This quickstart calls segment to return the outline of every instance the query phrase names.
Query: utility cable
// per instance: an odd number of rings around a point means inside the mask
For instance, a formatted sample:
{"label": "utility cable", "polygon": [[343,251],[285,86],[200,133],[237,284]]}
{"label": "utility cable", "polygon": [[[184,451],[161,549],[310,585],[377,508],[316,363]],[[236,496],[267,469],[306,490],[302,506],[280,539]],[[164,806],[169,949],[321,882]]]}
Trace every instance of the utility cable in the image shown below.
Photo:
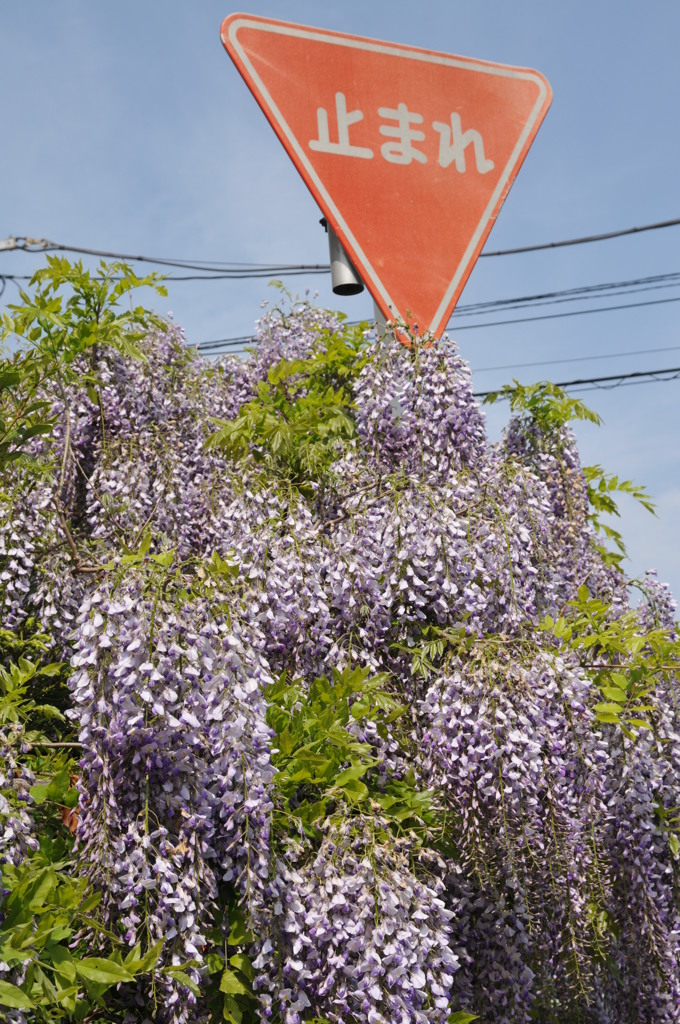
{"label": "utility cable", "polygon": [[468,330],[547,320],[606,312],[618,310],[651,306],[676,302],[680,301],[680,296],[671,298],[651,300],[626,304],[621,304],[590,309],[576,310],[559,313],[543,314],[533,317],[526,317],[475,324],[458,325],[454,324],[450,325],[452,331],[457,332]]}
{"label": "utility cable", "polygon": [[[555,387],[566,388],[579,387],[583,385],[603,385],[608,384],[612,387],[623,386],[627,381],[643,383],[654,381],[671,380],[680,378],[680,367],[647,371],[637,371],[630,373],[609,375],[590,378],[583,378],[567,381],[555,382]],[[496,394],[501,389],[492,389],[481,392],[475,392],[475,398],[485,398],[492,394]],[[660,377],[668,374],[672,375],[669,377]],[[591,390],[591,388],[584,388],[584,390]],[[648,382],[643,379],[649,378]]]}
{"label": "utility cable", "polygon": [[[189,346],[195,348],[198,352],[211,351],[218,352],[234,348],[238,349],[244,345],[249,344],[257,345],[259,342],[255,336],[243,336],[220,339],[216,339],[204,342],[197,343]],[[343,323],[347,325],[347,320]]]}
{"label": "utility cable", "polygon": [[533,295],[524,296],[460,305],[455,308],[453,316],[485,315],[505,309],[510,310],[603,298],[676,287],[680,287],[680,273],[676,272],[660,275],[637,278],[620,282],[612,282],[581,286]]}
{"label": "utility cable", "polygon": [[201,277],[212,273],[217,276],[256,277],[309,273],[329,273],[328,264],[278,264],[185,260],[129,254],[57,243],[46,239],[11,236],[7,239],[0,241],[0,251],[10,251],[17,250],[31,253],[54,252],[69,252],[125,261],[141,262],[164,266],[201,271]]}
{"label": "utility cable", "polygon": [[[319,273],[328,273],[327,264],[272,264],[191,260],[184,260],[118,253],[110,251],[69,245],[25,236],[11,237],[0,241],[0,251],[19,250],[34,252],[62,251],[138,262],[145,262],[185,269],[192,269],[207,273],[223,271],[227,274],[250,269],[257,276],[278,272]],[[597,234],[481,253],[481,257],[496,257],[592,243],[680,225],[680,218]]]}
{"label": "utility cable", "polygon": [[629,351],[576,357],[507,364],[488,367],[473,368],[473,374],[495,371],[572,363],[579,363],[585,361],[599,360],[651,354],[662,352],[675,351],[680,350],[680,346],[666,346],[664,347]]}
{"label": "utility cable", "polygon": [[481,253],[480,255],[490,257],[511,255],[561,247],[593,243],[648,231],[661,229],[680,225],[680,218],[670,220],[593,235],[534,245]]}
{"label": "utility cable", "polygon": [[[471,324],[449,324],[450,332],[455,333],[467,330],[524,323],[591,314],[672,303],[680,301],[680,296],[671,298],[650,300],[645,301],[549,314],[543,314],[533,317],[525,317]],[[254,338],[233,338],[217,339],[199,343],[194,346],[198,351],[211,351],[215,352],[230,348],[236,347],[246,342],[256,342]],[[357,325],[360,321],[353,322],[344,321],[347,326]]]}

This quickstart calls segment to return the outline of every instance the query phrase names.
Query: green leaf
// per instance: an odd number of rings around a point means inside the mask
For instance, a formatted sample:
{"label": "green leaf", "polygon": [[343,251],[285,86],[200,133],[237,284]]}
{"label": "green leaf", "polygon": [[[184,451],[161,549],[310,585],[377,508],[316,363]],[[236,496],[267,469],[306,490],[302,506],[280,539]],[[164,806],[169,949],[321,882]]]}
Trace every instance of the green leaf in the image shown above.
{"label": "green leaf", "polygon": [[30,425],[20,427],[20,433],[21,443],[25,442],[31,438],[38,435],[51,433],[52,425],[49,423],[35,423]]}
{"label": "green leaf", "polygon": [[69,1014],[73,1015],[75,1011],[77,1003],[77,998],[81,990],[77,985],[62,987],[61,983],[57,977],[56,991],[57,990],[56,996],[58,1004],[65,1007]]}
{"label": "green leaf", "polygon": [[64,669],[66,667],[64,663],[53,663],[39,667],[39,674],[51,677],[59,675]]}
{"label": "green leaf", "polygon": [[173,978],[178,980],[196,996],[200,996],[201,992],[199,987],[186,972],[179,970],[173,970],[172,973]]}
{"label": "green leaf", "polygon": [[361,779],[366,773],[370,765],[366,763],[354,765],[340,772],[335,779],[334,788],[344,787],[349,783]]}
{"label": "green leaf", "polygon": [[36,805],[39,805],[45,802],[49,796],[49,784],[34,784],[29,791],[30,795]]}
{"label": "green leaf", "polygon": [[57,876],[53,866],[51,865],[42,870],[33,880],[27,891],[26,896],[29,909],[33,911],[38,911],[43,907],[48,896],[53,891],[57,884]]}
{"label": "green leaf", "polygon": [[241,945],[249,943],[253,941],[253,937],[246,927],[244,920],[239,910],[233,919],[228,937],[228,941],[230,945]]}
{"label": "green leaf", "polygon": [[74,981],[76,976],[75,965],[70,952],[64,946],[58,945],[50,948],[49,953],[52,963],[56,972],[70,981]]}
{"label": "green leaf", "polygon": [[31,1009],[35,1007],[33,1000],[19,987],[9,982],[0,981],[0,1005],[13,1008],[24,1009]]}
{"label": "green leaf", "polygon": [[680,854],[680,840],[676,834],[672,833],[669,836],[669,845],[673,856],[677,859]]}
{"label": "green leaf", "polygon": [[9,944],[3,944],[0,948],[0,960],[7,961],[18,959],[20,960],[25,958],[25,951],[15,948]]}
{"label": "green leaf", "polygon": [[[15,328],[15,323],[9,315],[6,310],[2,310],[2,321],[4,329],[8,334],[14,332]],[[0,387],[11,386],[4,383],[1,377],[0,380]],[[7,377],[8,375],[2,375]]]}
{"label": "green leaf", "polygon": [[480,1019],[478,1015],[472,1014],[462,1011],[456,1011],[450,1015],[448,1019],[448,1024],[470,1024],[472,1021]]}
{"label": "green leaf", "polygon": [[225,968],[220,981],[220,991],[227,994],[236,995],[250,995],[249,989],[243,984],[235,973],[228,968]]}
{"label": "green leaf", "polygon": [[642,636],[633,636],[628,639],[628,647],[630,651],[633,655],[637,655],[646,642],[646,637]]}
{"label": "green leaf", "polygon": [[48,783],[39,783],[30,788],[30,793],[35,803],[39,805],[49,799],[58,802],[62,802],[65,796],[70,789],[70,775],[68,767],[64,767],[58,771]]}
{"label": "green leaf", "polygon": [[109,985],[133,980],[133,975],[123,966],[109,959],[94,957],[88,957],[74,962],[78,975],[87,980]]}
{"label": "green leaf", "polygon": [[595,705],[594,710],[598,713],[598,717],[601,714],[620,715],[622,709],[617,703],[603,702]]}
{"label": "green leaf", "polygon": [[240,953],[236,953],[229,958],[229,963],[247,977],[251,981],[253,980],[255,972],[250,959],[246,954]]}
{"label": "green leaf", "polygon": [[609,686],[602,686],[601,688],[602,692],[608,699],[622,704],[626,702],[627,698],[627,694],[622,690],[617,687]]}
{"label": "green leaf", "polygon": [[64,767],[53,776],[48,788],[48,797],[58,802],[62,800],[65,795],[70,788],[70,775],[68,767]]}
{"label": "green leaf", "polygon": [[309,825],[321,818],[325,817],[328,801],[325,797],[317,801],[307,802],[300,805],[293,813],[302,821]]}
{"label": "green leaf", "polygon": [[205,957],[205,961],[209,974],[213,974],[224,969],[225,966],[223,957],[215,952],[211,952]]}
{"label": "green leaf", "polygon": [[139,944],[135,947],[125,959],[123,965],[130,973],[135,974],[146,973],[152,969],[159,961],[163,947],[162,939],[149,949],[142,956]]}
{"label": "green leaf", "polygon": [[160,553],[150,555],[150,559],[157,564],[165,568],[169,567],[173,562],[175,555],[174,549],[170,549]]}
{"label": "green leaf", "polygon": [[351,780],[342,787],[343,791],[349,798],[351,802],[358,803],[366,799],[369,793],[367,786],[359,780]]}
{"label": "green leaf", "polygon": [[242,1024],[243,1014],[240,1008],[233,997],[226,997],[224,1001],[223,1012],[223,1020],[227,1021],[230,1024]]}
{"label": "green leaf", "polygon": [[126,968],[130,969],[130,965],[133,963],[139,963],[141,956],[141,945],[138,941],[135,946],[130,950],[124,959],[123,964]]}

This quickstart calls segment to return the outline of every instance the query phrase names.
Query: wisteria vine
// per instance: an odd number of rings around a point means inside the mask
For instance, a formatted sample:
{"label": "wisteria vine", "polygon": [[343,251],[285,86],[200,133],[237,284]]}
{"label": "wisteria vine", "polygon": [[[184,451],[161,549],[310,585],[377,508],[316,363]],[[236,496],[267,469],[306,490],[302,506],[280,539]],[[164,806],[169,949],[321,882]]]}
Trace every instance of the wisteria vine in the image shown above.
{"label": "wisteria vine", "polygon": [[[531,405],[514,415],[502,443],[490,444],[468,371],[453,342],[413,338],[408,349],[390,331],[378,338],[302,301],[263,315],[250,358],[206,361],[193,354],[172,322],[146,324],[133,349],[101,338],[38,384],[52,427],[26,440],[25,456],[8,463],[0,513],[0,594],[6,635],[45,637],[49,673],[68,679],[63,706],[80,748],[68,766],[78,805],[69,825],[73,873],[99,898],[73,943],[103,963],[114,939],[140,974],[109,983],[106,1019],[187,1024],[220,1020],[392,1024],[482,1020],[488,1024],[680,1022],[680,840],[680,726],[674,603],[652,575],[639,583],[644,600],[631,606],[629,580],[594,538],[588,490],[567,416],[539,416]],[[25,753],[51,747],[16,717],[0,729],[2,864],[26,864],[39,848],[32,806],[46,798]],[[34,968],[9,956],[0,965],[0,985],[26,987]],[[78,1019],[78,993],[63,997],[63,1014],[35,1020]],[[33,1019],[17,1000],[13,1020]]]}

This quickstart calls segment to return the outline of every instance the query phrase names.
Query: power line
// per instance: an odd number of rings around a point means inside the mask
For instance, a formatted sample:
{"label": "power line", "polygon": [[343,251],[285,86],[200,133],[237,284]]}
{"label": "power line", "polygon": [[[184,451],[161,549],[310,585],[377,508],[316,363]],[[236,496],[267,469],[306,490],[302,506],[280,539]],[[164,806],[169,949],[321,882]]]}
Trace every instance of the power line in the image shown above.
{"label": "power line", "polygon": [[[661,288],[680,286],[680,273],[676,272],[619,282],[608,282],[537,294],[490,301],[460,306],[454,313],[454,319],[461,316],[478,316],[502,309],[520,309],[566,302],[581,301],[609,296],[619,296]],[[455,324],[452,329],[456,332],[484,327],[507,326],[517,323],[524,323],[662,304],[680,301],[680,296],[667,299],[651,300],[557,313],[472,324]],[[231,349],[238,351],[247,343],[257,343],[253,336],[240,336],[200,342],[194,346],[198,351],[217,353]],[[576,362],[605,357],[592,356],[579,359],[551,360],[540,362],[481,368],[477,373],[496,369],[511,369],[517,366],[549,365],[553,363]],[[30,279],[28,275],[0,274],[0,296],[4,291],[7,280],[17,281]],[[347,321],[347,325],[356,325],[361,321]],[[670,351],[675,347],[669,348],[650,351]]]}
{"label": "power line", "polygon": [[[258,344],[257,338],[253,336],[243,336],[221,339],[217,339],[199,343],[190,346],[200,352],[207,351],[218,351],[227,350],[231,348],[239,348],[246,344]],[[346,320],[343,324],[351,326]]]}
{"label": "power line", "polygon": [[[655,382],[661,382],[680,378],[680,367],[609,375],[558,382],[555,386],[569,388],[577,387],[581,390],[591,390]],[[581,361],[579,358],[560,360],[550,360],[543,362],[532,362],[503,366],[483,368],[488,370],[499,369],[510,369]],[[645,354],[680,350],[680,345],[615,354],[619,356]],[[499,389],[492,389],[481,392],[475,392],[475,398],[485,398]],[[611,358],[611,355],[583,357],[583,359]],[[232,340],[253,341],[252,337]],[[473,374],[481,371],[473,370]]]}
{"label": "power line", "polygon": [[[459,305],[454,312],[454,318],[462,316],[479,316],[503,309],[518,309],[569,302],[592,300],[604,297],[620,296],[670,287],[680,287],[680,273],[674,272],[616,282],[607,282],[503,299]],[[218,339],[197,343],[196,348],[201,351],[213,351],[241,346],[244,343],[257,340],[249,336]],[[344,321],[347,326],[357,326],[361,321]],[[456,330],[468,329],[465,325],[456,325]],[[483,326],[494,326],[493,322]]]}
{"label": "power line", "polygon": [[[604,297],[611,297],[670,288],[680,287],[680,273],[676,272],[618,282],[609,282],[523,296],[458,305],[453,316],[480,316],[506,308],[513,309],[533,308],[577,301],[589,301]],[[255,277],[269,277],[273,269],[284,270],[280,268],[268,268],[266,272],[233,272],[226,278],[223,272],[215,274],[181,275],[166,275],[163,280],[171,282],[236,279]],[[0,280],[29,281],[32,275],[0,274]],[[306,271],[292,268],[281,276],[294,276]],[[220,343],[237,339],[216,339]],[[198,343],[203,346],[214,342]],[[361,321],[347,321],[354,324]],[[325,267],[317,272],[325,272]]]}
{"label": "power line", "polygon": [[[609,306],[470,324],[459,324],[457,318],[483,316],[505,309],[512,311],[550,305],[618,296],[680,286],[680,273],[670,273],[618,282],[611,282],[459,306],[455,311],[452,329],[457,332],[485,327],[502,326],[677,302],[680,297],[616,304]],[[47,240],[23,237],[0,240],[0,251],[21,250],[29,252],[50,251],[65,251],[110,258],[152,263],[162,266],[198,270],[196,275],[167,275],[169,282],[191,280],[238,280],[276,276],[293,276],[309,273],[328,273],[328,265],[231,263],[199,260],[176,260],[65,245]],[[504,255],[593,242],[678,225],[680,218],[601,234],[482,254],[487,255]],[[236,351],[255,339],[247,335],[198,343],[195,349],[205,352]],[[30,275],[0,274],[1,295],[8,281],[30,280]],[[581,361],[574,359],[520,364],[524,366]],[[603,358],[592,355],[583,359]],[[510,365],[496,369],[514,368]]]}
{"label": "power line", "polygon": [[[562,388],[569,388],[578,387],[582,390],[592,390],[592,387],[581,387],[585,385],[604,386],[608,384],[611,388],[623,386],[627,383],[644,383],[657,381],[672,380],[680,378],[680,367],[648,371],[639,371],[623,374],[618,374],[589,378],[584,378],[560,382],[556,382],[555,386]],[[475,393],[475,398],[484,398],[497,393],[499,389],[491,389],[491,390]]]}
{"label": "power line", "polygon": [[222,280],[269,279],[280,277],[292,277],[313,274],[311,275],[330,274],[329,264],[323,265],[301,265],[297,267],[292,265],[288,266],[266,268],[261,271],[237,271],[188,275],[176,275],[172,274],[164,275],[163,280],[167,282],[172,282]]}
{"label": "power line", "polygon": [[648,231],[680,225],[680,218],[670,220],[593,235],[564,240],[489,252],[483,252],[479,255],[489,257],[511,255],[561,247],[593,243]]}
{"label": "power line", "polygon": [[621,282],[610,282],[576,287],[533,295],[487,301],[457,306],[453,315],[460,316],[482,315],[504,309],[516,309],[557,304],[630,294],[680,286],[680,273],[675,272],[666,274],[643,277]]}
{"label": "power line", "polygon": [[[68,252],[124,261],[141,262],[170,267],[201,271],[199,276],[209,279],[209,274],[216,278],[222,277],[239,279],[246,277],[286,276],[304,273],[329,273],[328,264],[276,264],[190,260],[186,260],[130,254],[58,243],[45,239],[37,239],[20,236],[9,238],[0,242],[0,251],[24,251],[30,253],[55,252]],[[190,280],[195,278],[183,278]]]}
{"label": "power line", "polygon": [[[456,333],[467,330],[524,323],[591,314],[672,303],[680,301],[680,296],[671,298],[651,300],[632,303],[617,304],[609,306],[547,314],[542,314],[532,317],[526,317],[472,324],[449,324],[451,330]],[[216,352],[224,349],[235,348],[245,343],[256,341],[251,337],[217,339],[199,343],[194,346],[199,351],[211,351]],[[360,321],[344,321],[347,326],[357,325]]]}
{"label": "power line", "polygon": [[577,310],[550,314],[543,314],[533,317],[514,318],[509,320],[493,321],[479,324],[453,325],[451,329],[458,332],[467,330],[546,320],[584,315],[626,309],[672,303],[680,301],[680,296],[672,298],[642,301],[628,304],[620,304],[592,309]]}
{"label": "power line", "polygon": [[[680,378],[680,367],[647,371],[642,371],[557,382],[556,386],[564,388],[578,388],[580,392],[602,388],[613,388],[638,384],[669,381]],[[680,297],[584,310],[570,311],[565,313],[542,315],[536,317],[522,318],[457,328],[458,330],[484,326],[496,326],[592,313],[601,312],[680,301]],[[598,356],[577,357],[569,359],[534,362],[482,368],[476,372],[576,362],[594,359],[611,358],[611,353]],[[200,343],[194,347],[203,350],[212,346],[221,345],[242,344],[255,340],[251,337],[243,336],[239,338],[219,339],[213,342]],[[680,346],[641,350],[614,354],[620,356],[626,356],[678,350]],[[582,293],[608,287],[624,287],[613,285],[601,285],[569,290],[561,293],[546,293],[553,295]],[[27,275],[16,275],[0,274],[0,296],[4,291],[7,280],[27,279]],[[495,393],[496,389],[475,393],[475,398],[484,398]],[[492,302],[487,305],[494,306],[521,301],[511,299]],[[659,275],[657,280],[680,276],[678,275]],[[664,227],[676,222],[669,222],[651,227]],[[624,233],[629,233],[646,229],[638,228]],[[477,307],[486,305],[479,303]],[[137,257],[122,257],[135,259]]]}
{"label": "power line", "polygon": [[585,356],[508,364],[473,369],[473,374],[502,370],[573,363],[579,363],[585,361],[608,359],[615,357],[619,358],[638,355],[644,355],[670,351],[680,351],[680,346],[667,346],[664,347],[613,353],[605,353],[598,355]]}
{"label": "power line", "polygon": [[[196,270],[202,273],[229,274],[246,272],[255,276],[264,276],[269,273],[278,273],[283,276],[289,273],[328,273],[327,264],[272,264],[195,260],[185,260],[120,253],[112,251],[76,246],[25,236],[11,237],[0,241],[0,251],[20,250],[32,253],[54,251],[71,252],[108,258],[152,263],[157,265]],[[505,256],[569,246],[582,245],[680,225],[680,218],[597,234],[481,253],[483,257]]]}

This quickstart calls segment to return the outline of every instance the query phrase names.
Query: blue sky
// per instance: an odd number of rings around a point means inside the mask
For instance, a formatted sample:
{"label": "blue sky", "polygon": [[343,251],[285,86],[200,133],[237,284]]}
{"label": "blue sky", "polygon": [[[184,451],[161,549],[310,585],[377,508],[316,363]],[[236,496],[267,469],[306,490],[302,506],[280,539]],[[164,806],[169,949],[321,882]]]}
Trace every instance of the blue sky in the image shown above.
{"label": "blue sky", "polygon": [[[235,8],[216,0],[97,4],[82,0],[4,5],[2,24],[3,147],[0,236],[31,236],[79,246],[139,254],[237,262],[324,263],[328,255],[317,207],[224,51],[218,34],[222,18],[236,10],[540,70],[553,86],[554,102],[489,238],[487,249],[499,249],[609,231],[680,217],[678,127],[680,7],[675,0],[619,5],[607,0],[572,0],[567,4],[533,0],[424,0],[417,4],[389,0],[348,0],[327,5],[309,0],[244,0]],[[476,389],[485,390],[513,378],[566,380],[680,365],[679,305],[668,304],[477,330],[450,330],[473,369]],[[658,504],[658,519],[624,500],[622,524],[631,555],[631,573],[654,567],[680,596],[680,412],[680,381],[587,392],[583,397],[603,416],[604,426],[578,429],[582,458],[646,485]],[[680,226],[591,245],[478,261],[460,301],[466,304],[680,271]],[[265,281],[172,283],[166,305],[192,342],[249,334],[269,293]],[[319,292],[318,301],[358,319],[372,315],[370,296],[336,300],[326,276],[290,279],[291,290]],[[0,273],[28,273],[41,261],[22,252],[0,252]],[[498,436],[507,412],[496,406],[488,414],[490,435]],[[679,288],[614,301],[680,297]],[[17,289],[9,282],[0,303],[15,301]],[[521,362],[576,361],[522,368]]]}

